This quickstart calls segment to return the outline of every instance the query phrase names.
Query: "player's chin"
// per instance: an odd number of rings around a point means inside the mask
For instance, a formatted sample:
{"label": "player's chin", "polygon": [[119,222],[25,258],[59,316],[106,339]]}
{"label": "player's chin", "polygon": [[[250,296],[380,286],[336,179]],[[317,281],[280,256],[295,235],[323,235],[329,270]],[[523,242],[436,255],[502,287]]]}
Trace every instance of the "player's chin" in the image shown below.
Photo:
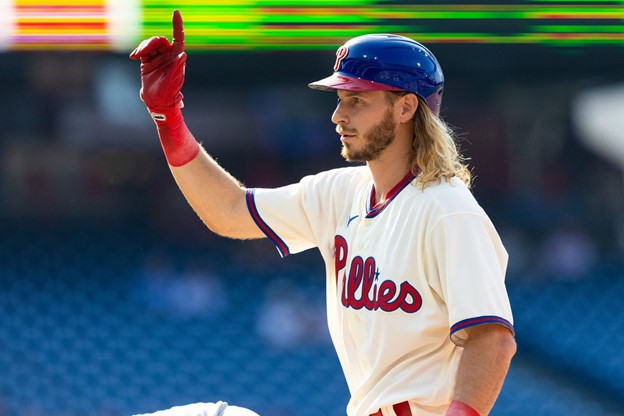
{"label": "player's chin", "polygon": [[353,161],[352,158],[350,151],[348,147],[349,146],[344,143],[342,143],[341,151],[341,155],[346,161],[351,162]]}
{"label": "player's chin", "polygon": [[367,160],[361,156],[358,152],[353,150],[352,147],[350,150],[349,145],[348,145],[344,143],[342,145],[341,152],[341,156],[348,162],[364,162]]}

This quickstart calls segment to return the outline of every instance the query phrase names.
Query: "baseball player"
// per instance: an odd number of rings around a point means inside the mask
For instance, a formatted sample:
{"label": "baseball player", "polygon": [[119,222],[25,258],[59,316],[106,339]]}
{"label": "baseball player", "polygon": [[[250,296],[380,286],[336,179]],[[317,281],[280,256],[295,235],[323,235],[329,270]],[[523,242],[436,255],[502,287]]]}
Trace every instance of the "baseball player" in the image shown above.
{"label": "baseball player", "polygon": [[493,225],[469,190],[470,174],[459,153],[450,130],[439,116],[444,80],[439,62],[425,46],[405,37],[386,34],[370,34],[351,39],[337,50],[333,75],[310,84],[310,88],[335,91],[339,100],[331,118],[341,141],[344,159],[364,164],[325,171],[277,189],[246,189],[201,148],[187,127],[181,114],[185,59],[182,19],[176,10],[173,19],[173,43],[161,36],[145,40],[130,56],[141,61],[142,98],[156,124],[163,150],[175,180],[193,208],[213,232],[233,239],[270,238],[282,256],[318,247],[326,264],[326,304],[330,334],[344,372],[351,395],[346,411],[349,416],[383,416],[486,415],[493,408],[515,351],[513,320],[504,280],[508,256]]}

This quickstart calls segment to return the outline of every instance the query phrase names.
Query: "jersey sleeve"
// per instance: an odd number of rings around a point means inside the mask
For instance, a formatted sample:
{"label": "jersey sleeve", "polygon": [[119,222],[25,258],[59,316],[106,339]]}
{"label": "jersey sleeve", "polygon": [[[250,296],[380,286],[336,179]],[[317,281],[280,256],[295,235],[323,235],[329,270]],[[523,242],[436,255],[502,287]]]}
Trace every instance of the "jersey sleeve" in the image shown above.
{"label": "jersey sleeve", "polygon": [[328,174],[304,177],[299,183],[272,189],[257,188],[247,190],[247,204],[251,215],[258,226],[270,240],[274,243],[282,257],[318,246],[324,238],[330,234],[330,229],[335,222],[333,218],[330,199],[332,194],[336,193]]}
{"label": "jersey sleeve", "polygon": [[484,324],[499,324],[507,327],[514,333],[512,313],[504,281],[508,256],[492,223],[485,214],[471,213],[457,213],[442,217],[428,234],[426,243],[427,257],[427,271],[430,284],[445,301],[448,311],[451,340],[461,347],[466,339],[465,329],[472,326]]}

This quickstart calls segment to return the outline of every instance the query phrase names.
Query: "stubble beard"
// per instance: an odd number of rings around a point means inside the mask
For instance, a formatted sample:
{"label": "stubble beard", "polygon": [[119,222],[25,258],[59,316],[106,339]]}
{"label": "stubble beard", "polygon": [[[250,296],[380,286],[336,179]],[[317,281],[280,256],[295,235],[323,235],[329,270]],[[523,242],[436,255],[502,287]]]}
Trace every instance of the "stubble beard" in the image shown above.
{"label": "stubble beard", "polygon": [[349,162],[367,162],[377,159],[382,152],[394,141],[396,124],[393,119],[392,109],[388,109],[385,113],[383,119],[377,124],[372,127],[365,133],[363,137],[366,142],[363,147],[359,149],[351,148],[347,145],[343,143],[341,151],[342,157]]}

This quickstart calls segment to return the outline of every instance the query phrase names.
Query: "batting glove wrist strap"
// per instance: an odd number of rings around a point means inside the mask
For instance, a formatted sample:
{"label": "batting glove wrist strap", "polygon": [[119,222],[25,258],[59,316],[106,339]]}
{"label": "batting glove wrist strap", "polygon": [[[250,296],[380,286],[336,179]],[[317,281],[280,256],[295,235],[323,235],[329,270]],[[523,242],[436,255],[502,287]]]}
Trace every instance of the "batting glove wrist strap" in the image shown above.
{"label": "batting glove wrist strap", "polygon": [[453,400],[450,405],[445,414],[445,416],[480,416],[480,414],[473,408],[467,404],[461,401],[457,400]]}
{"label": "batting glove wrist strap", "polygon": [[167,125],[173,128],[183,122],[182,114],[181,113],[180,108],[172,107],[165,109],[155,109],[147,107],[147,110],[151,118],[153,119],[157,126],[163,125]]}
{"label": "batting glove wrist strap", "polygon": [[182,166],[188,163],[196,157],[200,150],[200,146],[186,125],[181,112],[180,108],[173,108],[166,110],[148,110],[155,122],[157,127],[160,140],[165,156],[169,165],[176,167]]}

